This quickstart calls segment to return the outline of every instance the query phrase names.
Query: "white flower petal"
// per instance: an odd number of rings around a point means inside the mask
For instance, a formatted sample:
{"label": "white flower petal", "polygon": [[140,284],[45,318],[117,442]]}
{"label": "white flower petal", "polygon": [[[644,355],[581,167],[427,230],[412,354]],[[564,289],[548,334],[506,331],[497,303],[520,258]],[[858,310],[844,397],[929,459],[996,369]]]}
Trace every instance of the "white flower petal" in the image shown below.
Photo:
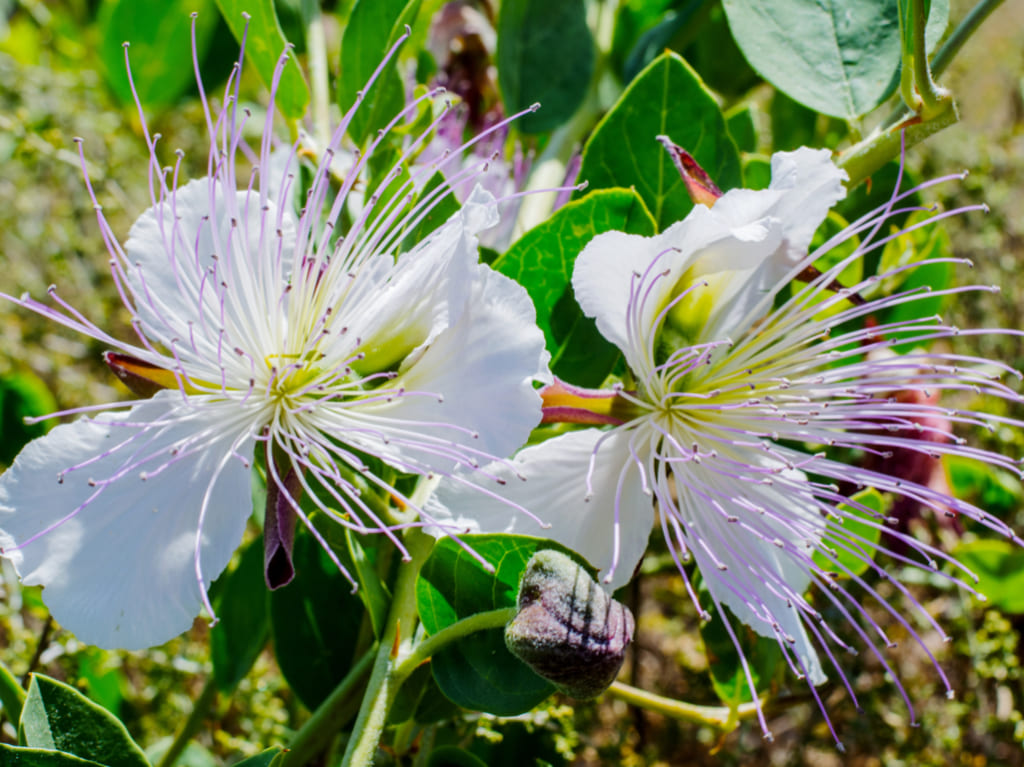
{"label": "white flower petal", "polygon": [[[770,513],[751,518],[752,510],[727,503],[728,511],[746,523],[729,522],[704,499],[688,492],[686,474],[690,474],[697,485],[723,481],[709,469],[699,468],[676,474],[679,491],[679,514],[687,520],[684,529],[688,549],[695,558],[705,584],[715,599],[729,607],[736,618],[762,636],[782,640],[799,658],[809,680],[816,685],[822,683],[826,678],[816,651],[795,605],[810,586],[811,579],[807,569],[789,547],[796,547],[809,558],[824,529],[824,522],[815,506],[788,488],[784,493],[762,486],[751,485],[744,490],[744,499],[767,508],[785,510],[786,522]],[[737,492],[735,488],[723,487],[722,496]]]}
{"label": "white flower petal", "polygon": [[[639,473],[629,454],[629,433],[611,433],[591,429],[569,433],[522,450],[510,463],[494,463],[484,469],[506,483],[493,488],[500,498],[488,497],[466,482],[474,479],[462,471],[457,477],[465,482],[443,479],[424,509],[438,524],[427,530],[438,535],[457,531],[530,535],[552,539],[576,551],[606,575],[615,561],[615,517],[616,501],[620,510],[619,560],[608,588],[616,589],[628,582],[645,551],[654,517],[651,497],[644,493]],[[548,526],[542,527],[512,504],[530,511]],[[589,498],[586,476],[592,475]],[[591,473],[591,459],[597,450]]]}
{"label": "white flower petal", "polygon": [[[687,217],[653,238],[614,232],[599,235],[589,242],[577,259],[573,276],[574,293],[585,314],[595,318],[602,335],[622,350],[630,367],[637,371],[648,367],[641,341],[654,331],[659,314],[677,293],[716,275],[722,276],[710,287],[714,292],[709,317],[696,323],[700,327],[719,327],[718,315],[732,308],[731,303],[738,288],[781,243],[782,233],[777,220],[769,218],[734,223],[699,204]],[[631,334],[628,320],[631,304],[642,301],[637,325]],[[698,285],[689,303],[700,301],[703,288]],[[718,340],[717,336],[702,332],[698,340]]]}
{"label": "white flower petal", "polygon": [[790,267],[806,254],[814,233],[824,220],[832,206],[847,195],[843,182],[849,176],[832,162],[830,150],[803,148],[790,152],[780,152],[773,155],[771,160],[772,174],[770,190],[782,192],[780,197],[771,214],[782,222],[787,246],[787,259]]}
{"label": "white flower petal", "polygon": [[[156,398],[129,411],[58,426],[47,435],[30,443],[0,480],[0,549],[14,563],[25,585],[44,585],[43,598],[55,617],[83,641],[109,648],[137,649],[160,644],[188,629],[203,604],[195,571],[194,546],[204,496],[209,492],[200,559],[207,584],[223,570],[241,539],[250,512],[250,472],[237,457],[231,457],[213,480],[235,437],[224,433],[199,453],[172,458],[170,448],[210,425],[210,413],[202,413],[203,422],[173,422],[174,394]],[[89,481],[100,482],[139,460],[144,461],[98,493]],[[69,468],[100,456],[97,460],[58,479]],[[254,444],[249,440],[239,450],[251,459]],[[60,520],[85,504],[77,513],[60,524]],[[171,464],[158,474],[156,470],[166,462]],[[145,470],[151,473],[144,481],[139,474]]]}
{"label": "white flower petal", "polygon": [[477,187],[464,206],[425,240],[391,266],[389,255],[375,256],[361,266],[360,279],[368,279],[371,284],[359,285],[361,300],[344,306],[350,335],[358,336],[362,342],[358,350],[366,356],[361,366],[369,370],[385,369],[401,362],[402,368],[408,368],[442,331],[457,322],[466,305],[466,297],[476,276],[478,253],[476,233],[496,223],[498,216],[492,195]]}
{"label": "white flower petal", "polygon": [[168,200],[146,210],[132,226],[125,247],[127,280],[142,327],[149,337],[166,345],[183,344],[198,335],[216,344],[222,329],[231,337],[242,336],[250,323],[263,320],[280,299],[280,292],[291,269],[297,227],[292,213],[268,200],[268,211],[262,211],[258,192],[225,191],[220,182],[203,177],[178,188]]}
{"label": "white flower petal", "polygon": [[[443,446],[459,446],[490,457],[508,455],[522,445],[541,418],[541,399],[532,382],[549,378],[543,335],[536,325],[533,305],[522,286],[484,265],[474,267],[475,279],[463,301],[457,324],[444,330],[389,386],[405,390],[389,402],[374,402],[357,408],[378,418],[382,432],[391,429],[412,433],[412,439]],[[386,443],[353,434],[351,442],[384,458],[391,456],[435,471],[448,472],[455,466],[449,450],[425,450],[404,446],[397,440]]]}

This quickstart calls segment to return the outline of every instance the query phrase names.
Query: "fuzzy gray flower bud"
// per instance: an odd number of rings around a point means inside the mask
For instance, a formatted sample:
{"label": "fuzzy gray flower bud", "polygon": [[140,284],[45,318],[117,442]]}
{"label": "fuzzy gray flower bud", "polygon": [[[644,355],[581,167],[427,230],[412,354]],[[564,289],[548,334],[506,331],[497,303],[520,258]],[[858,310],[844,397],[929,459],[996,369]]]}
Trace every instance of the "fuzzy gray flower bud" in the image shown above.
{"label": "fuzzy gray flower bud", "polygon": [[552,550],[536,552],[529,562],[520,583],[517,616],[505,629],[505,641],[509,650],[538,674],[552,683],[562,692],[579,699],[595,698],[613,682],[623,662],[626,648],[632,640],[635,626],[632,614],[625,606],[611,598],[583,568],[563,553]]}

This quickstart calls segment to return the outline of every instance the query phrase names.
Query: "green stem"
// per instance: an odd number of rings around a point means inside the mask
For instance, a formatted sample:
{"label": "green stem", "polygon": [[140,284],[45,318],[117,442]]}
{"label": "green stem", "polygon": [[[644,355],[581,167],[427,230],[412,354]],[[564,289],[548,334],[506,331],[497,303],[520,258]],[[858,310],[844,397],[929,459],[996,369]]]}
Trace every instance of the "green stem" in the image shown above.
{"label": "green stem", "polygon": [[851,189],[866,179],[886,163],[901,153],[901,132],[905,137],[905,146],[909,148],[941,130],[957,122],[959,118],[954,102],[951,100],[946,103],[945,111],[924,122],[912,117],[907,123],[892,126],[869,137],[843,152],[837,160],[836,164],[847,172],[849,180],[845,185]]}
{"label": "green stem", "polygon": [[306,44],[311,83],[311,111],[314,135],[319,146],[326,147],[330,139],[328,70],[324,24],[318,0],[302,0],[301,12],[306,24]]}
{"label": "green stem", "polygon": [[174,740],[155,767],[171,767],[181,755],[200,727],[209,709],[216,697],[217,689],[212,677],[207,680],[199,697],[195,702],[188,718],[177,733]]}
{"label": "green stem", "polygon": [[948,104],[952,99],[952,95],[944,89],[938,87],[934,81],[927,57],[926,36],[927,13],[925,7],[925,0],[912,0],[913,50],[914,81],[923,105],[920,113],[923,120],[928,121],[942,114]]}
{"label": "green stem", "polygon": [[291,741],[281,763],[281,767],[299,767],[305,764],[327,747],[330,741],[345,723],[355,715],[360,698],[355,693],[360,683],[369,671],[375,655],[374,648],[370,648],[359,660],[326,699],[320,705]]}
{"label": "green stem", "polygon": [[503,628],[516,616],[517,607],[506,607],[475,614],[457,622],[426,638],[415,647],[411,653],[395,666],[393,674],[396,679],[403,681],[421,664],[430,658],[446,645],[463,637],[484,630],[494,628]]}
{"label": "green stem", "polygon": [[934,75],[938,75],[945,71],[956,55],[966,42],[991,13],[1002,4],[1004,0],[980,0],[964,18],[957,27],[949,36],[935,56],[932,62],[931,68]]}
{"label": "green stem", "polygon": [[[410,528],[405,541],[410,559],[400,567],[393,594],[392,604],[368,686],[342,763],[343,767],[365,767],[372,764],[386,723],[388,713],[401,681],[394,673],[396,661],[401,655],[402,647],[410,641],[416,627],[417,613],[415,588],[420,568],[433,548],[434,539],[416,528]],[[410,638],[403,643],[402,636]]]}
{"label": "green stem", "polygon": [[[946,40],[934,57],[931,66],[932,76],[938,76],[946,70],[964,45],[993,11],[1003,4],[1004,0],[981,0],[964,18]],[[915,113],[904,108],[897,108],[881,123],[886,126],[901,125],[906,123]]]}
{"label": "green stem", "polygon": [[4,664],[0,661],[0,704],[8,718],[17,727],[26,695],[25,689],[18,683],[17,679]]}
{"label": "green stem", "polygon": [[633,705],[679,720],[711,726],[721,730],[733,730],[740,720],[753,717],[757,714],[759,703],[744,703],[734,708],[721,706],[717,707],[691,704],[658,695],[615,681],[606,692]]}

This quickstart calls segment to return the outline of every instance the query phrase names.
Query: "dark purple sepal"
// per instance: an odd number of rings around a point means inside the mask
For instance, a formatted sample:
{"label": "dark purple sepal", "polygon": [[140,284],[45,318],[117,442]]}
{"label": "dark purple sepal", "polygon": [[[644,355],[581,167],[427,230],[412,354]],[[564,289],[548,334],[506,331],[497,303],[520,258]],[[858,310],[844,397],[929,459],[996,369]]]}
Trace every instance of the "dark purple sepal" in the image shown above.
{"label": "dark purple sepal", "polygon": [[264,524],[265,580],[268,589],[275,590],[286,586],[294,577],[293,550],[297,516],[293,503],[298,503],[302,489],[298,474],[293,468],[289,468],[283,479],[284,493],[276,482],[268,482]]}

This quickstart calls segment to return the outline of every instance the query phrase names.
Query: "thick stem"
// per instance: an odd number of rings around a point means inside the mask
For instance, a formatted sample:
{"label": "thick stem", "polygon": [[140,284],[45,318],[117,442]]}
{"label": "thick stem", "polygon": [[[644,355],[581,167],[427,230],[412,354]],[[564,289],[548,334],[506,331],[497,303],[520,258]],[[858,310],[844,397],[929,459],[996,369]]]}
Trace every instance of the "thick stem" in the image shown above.
{"label": "thick stem", "polygon": [[200,727],[216,697],[217,689],[212,676],[206,682],[206,683],[189,716],[177,733],[173,741],[155,767],[171,767],[181,755]]}
{"label": "thick stem", "polygon": [[941,130],[957,122],[959,117],[954,103],[950,99],[944,112],[927,121],[912,121],[902,125],[891,126],[885,130],[873,135],[842,153],[835,163],[847,172],[849,180],[845,185],[851,189],[858,185],[889,161],[901,154],[901,131],[905,137],[905,147],[909,148]]}
{"label": "thick stem", "polygon": [[[931,66],[932,76],[938,76],[946,70],[964,45],[993,11],[1003,4],[1004,0],[980,0],[963,19],[948,37],[934,57]],[[889,114],[882,124],[888,126],[903,125],[915,114],[901,107]]]}
{"label": "thick stem", "polygon": [[638,707],[656,712],[675,719],[711,726],[721,730],[733,730],[740,720],[755,716],[758,709],[758,703],[748,703],[740,705],[735,708],[706,706],[687,703],[658,695],[615,681],[608,689],[607,693]]}
{"label": "thick stem", "polygon": [[411,639],[416,626],[417,616],[415,588],[420,568],[433,548],[434,539],[416,528],[410,528],[405,539],[410,559],[401,566],[395,585],[390,612],[358,717],[342,763],[343,767],[365,767],[372,764],[387,720],[387,716],[401,680],[396,677],[395,668],[403,646],[402,635]]}
{"label": "thick stem", "polygon": [[366,652],[293,738],[282,760],[280,767],[299,767],[305,764],[327,747],[330,741],[347,721],[355,715],[360,698],[356,693],[359,685],[369,671],[375,655],[373,648]]}

